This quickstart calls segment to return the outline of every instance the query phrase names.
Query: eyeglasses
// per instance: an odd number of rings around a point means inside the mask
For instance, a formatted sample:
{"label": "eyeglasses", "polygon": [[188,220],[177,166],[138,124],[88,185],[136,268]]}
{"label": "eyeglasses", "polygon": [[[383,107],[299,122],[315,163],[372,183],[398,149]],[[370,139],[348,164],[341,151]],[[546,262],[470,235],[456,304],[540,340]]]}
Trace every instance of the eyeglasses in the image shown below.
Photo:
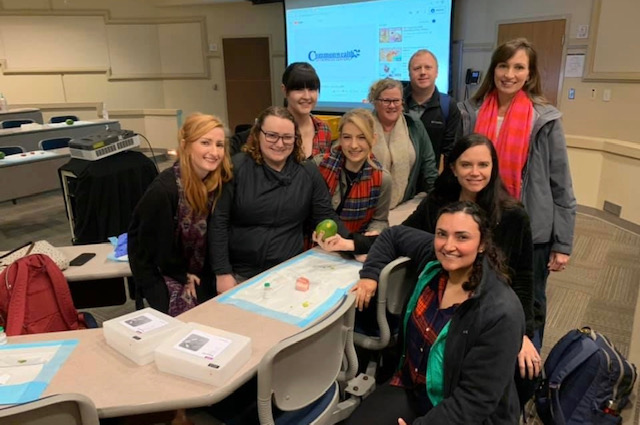
{"label": "eyeglasses", "polygon": [[282,139],[283,144],[289,146],[294,144],[296,140],[296,136],[291,134],[285,134],[281,135],[277,133],[264,131],[265,130],[261,129],[260,130],[264,136],[266,141],[273,144],[277,143],[279,139]]}
{"label": "eyeglasses", "polygon": [[403,100],[401,99],[377,98],[379,99],[375,99],[380,102],[385,106],[389,106],[393,105],[394,106],[398,106],[402,104]]}

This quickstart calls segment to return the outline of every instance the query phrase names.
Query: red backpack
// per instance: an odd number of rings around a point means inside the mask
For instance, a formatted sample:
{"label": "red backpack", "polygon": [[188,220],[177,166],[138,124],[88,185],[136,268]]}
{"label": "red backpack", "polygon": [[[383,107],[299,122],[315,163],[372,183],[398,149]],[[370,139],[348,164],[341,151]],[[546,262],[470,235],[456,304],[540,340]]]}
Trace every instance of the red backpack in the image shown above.
{"label": "red backpack", "polygon": [[32,254],[17,260],[11,264],[0,273],[0,325],[4,325],[8,336],[82,329],[86,327],[83,316],[75,308],[66,279],[61,271],[57,266],[48,256],[41,254]]}

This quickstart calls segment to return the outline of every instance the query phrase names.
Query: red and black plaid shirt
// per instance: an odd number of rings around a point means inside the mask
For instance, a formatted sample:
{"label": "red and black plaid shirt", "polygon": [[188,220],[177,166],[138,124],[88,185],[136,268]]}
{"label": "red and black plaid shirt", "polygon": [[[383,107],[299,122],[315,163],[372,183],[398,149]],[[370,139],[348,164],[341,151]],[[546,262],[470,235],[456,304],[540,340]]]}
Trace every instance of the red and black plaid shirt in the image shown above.
{"label": "red and black plaid shirt", "polygon": [[319,154],[323,154],[329,151],[331,147],[332,141],[332,134],[330,129],[328,125],[323,121],[315,116],[311,115],[311,117],[315,130],[315,134],[313,139],[312,150],[312,156],[315,156]]}
{"label": "red and black plaid shirt", "polygon": [[438,277],[434,278],[424,289],[417,302],[416,306],[407,323],[407,328],[404,335],[405,343],[404,361],[390,382],[391,385],[418,390],[421,393],[426,393],[426,372],[430,349],[436,340],[440,332],[452,317],[458,305],[454,305],[446,309],[439,309],[446,286],[447,278],[444,273],[440,273]]}

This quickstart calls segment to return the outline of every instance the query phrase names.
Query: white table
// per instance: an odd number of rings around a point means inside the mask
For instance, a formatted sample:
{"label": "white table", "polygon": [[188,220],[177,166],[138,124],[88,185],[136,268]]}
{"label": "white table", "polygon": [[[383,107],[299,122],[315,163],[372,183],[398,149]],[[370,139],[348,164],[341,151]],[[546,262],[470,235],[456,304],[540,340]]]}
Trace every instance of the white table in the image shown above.
{"label": "white table", "polygon": [[93,121],[76,121],[72,126],[65,123],[49,124],[44,124],[41,128],[35,129],[24,129],[20,128],[0,129],[0,146],[22,146],[25,151],[34,151],[39,149],[38,144],[40,140],[63,137],[77,138],[101,132],[107,130],[120,130],[120,123],[115,120],[95,120]]}

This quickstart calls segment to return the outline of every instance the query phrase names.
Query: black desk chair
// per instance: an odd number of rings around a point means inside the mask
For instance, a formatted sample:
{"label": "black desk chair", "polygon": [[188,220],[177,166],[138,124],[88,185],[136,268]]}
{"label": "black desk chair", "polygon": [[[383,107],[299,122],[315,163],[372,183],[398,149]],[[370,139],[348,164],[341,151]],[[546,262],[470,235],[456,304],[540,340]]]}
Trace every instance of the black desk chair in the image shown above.
{"label": "black desk chair", "polygon": [[48,150],[61,148],[68,147],[70,142],[71,138],[67,137],[63,137],[57,138],[46,139],[39,141],[38,145],[40,150]]}
{"label": "black desk chair", "polygon": [[78,117],[74,115],[65,115],[61,116],[55,116],[50,118],[49,122],[52,123],[61,123],[66,122],[69,118],[73,121],[79,121]]}
{"label": "black desk chair", "polygon": [[34,120],[30,119],[18,119],[16,120],[5,120],[0,122],[0,126],[5,129],[8,128],[14,128],[19,127],[23,124],[35,123],[34,122]]}
{"label": "black desk chair", "polygon": [[0,147],[0,152],[2,152],[6,155],[10,155],[17,154],[25,152],[23,147],[19,146],[2,146],[4,147]]}

